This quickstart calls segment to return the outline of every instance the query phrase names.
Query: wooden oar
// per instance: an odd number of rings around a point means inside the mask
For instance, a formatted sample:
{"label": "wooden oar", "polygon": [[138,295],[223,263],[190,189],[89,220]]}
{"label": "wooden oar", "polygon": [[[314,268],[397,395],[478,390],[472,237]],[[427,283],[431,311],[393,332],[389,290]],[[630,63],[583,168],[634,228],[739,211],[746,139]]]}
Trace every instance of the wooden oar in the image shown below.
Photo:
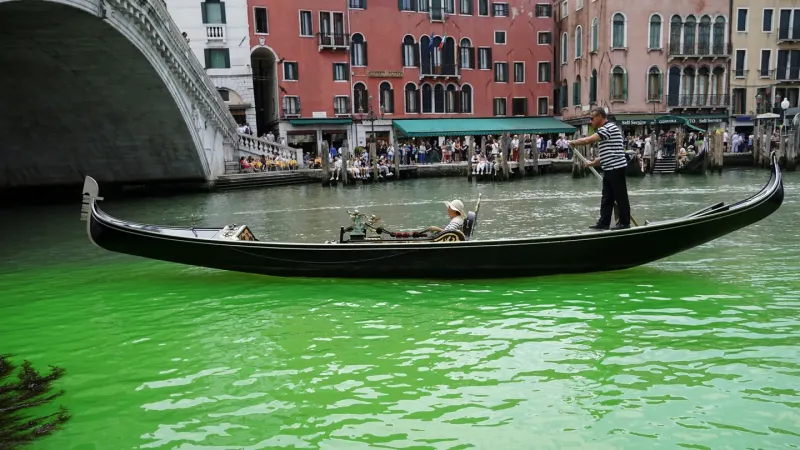
{"label": "wooden oar", "polygon": [[[583,156],[580,152],[573,148],[573,154],[577,155],[584,163],[584,164],[588,164],[589,161]],[[594,167],[588,166],[588,168],[602,183],[603,179],[601,175],[598,173]],[[631,213],[630,219],[634,226],[639,226],[637,222]],[[614,207],[617,207],[616,203]]]}

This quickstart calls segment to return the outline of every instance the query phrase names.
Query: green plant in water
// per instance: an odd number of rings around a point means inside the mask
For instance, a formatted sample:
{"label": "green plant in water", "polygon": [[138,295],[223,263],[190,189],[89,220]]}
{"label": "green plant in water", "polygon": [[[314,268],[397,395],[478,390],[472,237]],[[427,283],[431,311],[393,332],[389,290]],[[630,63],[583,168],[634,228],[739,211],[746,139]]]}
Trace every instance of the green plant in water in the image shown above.
{"label": "green plant in water", "polygon": [[62,368],[51,366],[50,374],[44,375],[40,374],[28,361],[24,361],[14,380],[13,375],[17,368],[10,360],[10,355],[0,355],[0,449],[15,449],[23,446],[38,438],[48,435],[61,427],[71,417],[63,406],[57,412],[41,416],[33,416],[26,412],[30,409],[45,405],[63,394],[63,390],[53,391],[52,383],[62,377],[66,371]]}

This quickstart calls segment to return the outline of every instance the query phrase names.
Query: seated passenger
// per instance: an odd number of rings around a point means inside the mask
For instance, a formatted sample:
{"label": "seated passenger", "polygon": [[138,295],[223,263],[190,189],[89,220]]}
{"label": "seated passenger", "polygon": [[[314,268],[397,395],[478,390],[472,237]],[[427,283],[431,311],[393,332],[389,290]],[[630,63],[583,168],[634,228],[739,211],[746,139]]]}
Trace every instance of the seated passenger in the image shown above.
{"label": "seated passenger", "polygon": [[454,200],[451,202],[444,202],[447,207],[447,213],[450,220],[449,224],[444,229],[434,226],[428,227],[428,231],[437,233],[451,231],[462,231],[466,214],[463,202],[459,200]]}

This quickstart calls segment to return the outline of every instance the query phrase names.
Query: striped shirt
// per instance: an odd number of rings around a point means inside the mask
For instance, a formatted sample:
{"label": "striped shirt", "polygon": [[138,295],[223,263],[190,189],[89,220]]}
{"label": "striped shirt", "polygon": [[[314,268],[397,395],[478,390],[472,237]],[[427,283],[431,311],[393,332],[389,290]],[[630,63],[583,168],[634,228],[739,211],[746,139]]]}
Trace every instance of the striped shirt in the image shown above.
{"label": "striped shirt", "polygon": [[443,232],[452,231],[461,231],[463,227],[464,221],[463,217],[459,215],[452,218],[449,224],[442,230]]}
{"label": "striped shirt", "polygon": [[627,163],[624,152],[623,137],[621,132],[617,125],[609,121],[604,125],[597,129],[596,133],[600,136],[599,151],[599,155],[601,162],[601,166],[604,171],[612,170],[626,167]]}

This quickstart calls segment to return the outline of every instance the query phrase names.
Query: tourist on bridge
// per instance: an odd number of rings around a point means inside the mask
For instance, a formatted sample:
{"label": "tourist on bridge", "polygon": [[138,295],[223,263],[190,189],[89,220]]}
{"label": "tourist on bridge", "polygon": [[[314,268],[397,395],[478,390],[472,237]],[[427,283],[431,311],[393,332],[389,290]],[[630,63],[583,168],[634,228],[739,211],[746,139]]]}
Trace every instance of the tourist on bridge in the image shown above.
{"label": "tourist on bridge", "polygon": [[597,132],[591,136],[567,142],[570,146],[585,145],[599,142],[599,158],[590,161],[585,165],[588,167],[601,166],[604,172],[600,217],[596,224],[589,228],[596,230],[609,230],[614,203],[616,202],[619,208],[619,221],[613,229],[624,229],[630,227],[630,207],[626,183],[626,174],[627,162],[624,152],[623,134],[615,123],[608,121],[606,111],[602,108],[596,108],[591,111],[591,125]]}

